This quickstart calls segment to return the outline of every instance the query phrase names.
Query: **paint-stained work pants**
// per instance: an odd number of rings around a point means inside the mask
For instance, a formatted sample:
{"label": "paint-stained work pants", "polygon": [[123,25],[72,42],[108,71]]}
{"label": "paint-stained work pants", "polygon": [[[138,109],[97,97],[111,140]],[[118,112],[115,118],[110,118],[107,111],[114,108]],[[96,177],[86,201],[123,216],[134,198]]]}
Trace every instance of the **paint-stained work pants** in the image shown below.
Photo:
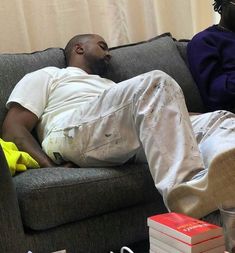
{"label": "paint-stained work pants", "polygon": [[[184,181],[200,169],[204,168],[203,161],[192,127],[181,89],[175,81],[168,75],[160,71],[152,71],[122,82],[108,90],[92,101],[84,104],[78,108],[76,112],[67,119],[68,124],[65,128],[59,126],[52,131],[42,143],[43,148],[50,158],[56,162],[55,154],[60,153],[64,160],[72,162],[82,167],[94,167],[119,165],[127,161],[134,156],[144,151],[156,187],[163,196],[165,202],[167,194],[172,187]],[[206,118],[203,120],[204,115],[192,117],[195,122],[195,129],[198,124],[197,132],[202,140],[208,130],[203,126],[207,124]],[[204,151],[202,144],[200,149]],[[197,121],[198,117],[202,119]]]}

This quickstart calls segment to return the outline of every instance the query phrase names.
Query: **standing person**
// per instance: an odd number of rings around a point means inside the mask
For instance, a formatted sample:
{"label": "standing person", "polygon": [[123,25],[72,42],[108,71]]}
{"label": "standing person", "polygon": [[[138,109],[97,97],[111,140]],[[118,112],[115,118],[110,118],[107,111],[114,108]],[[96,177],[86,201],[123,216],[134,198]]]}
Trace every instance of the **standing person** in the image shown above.
{"label": "standing person", "polygon": [[188,54],[189,67],[198,87],[203,100],[208,109],[212,111],[214,110],[221,109],[231,110],[235,108],[235,0],[214,0],[214,10],[218,12],[221,16],[219,24],[214,25],[195,35],[191,41],[188,44],[187,50]]}
{"label": "standing person", "polygon": [[[235,143],[229,141],[235,137],[232,131],[218,131],[222,128],[230,127],[235,121],[235,115],[224,111],[192,117],[194,132],[193,131],[182,92],[178,84],[168,75],[160,71],[152,71],[117,84],[107,79],[100,77],[106,70],[111,57],[107,44],[101,36],[92,34],[74,36],[68,43],[65,49],[65,54],[68,67],[63,69],[52,67],[44,68],[26,75],[15,87],[7,102],[8,111],[3,126],[3,138],[16,144],[20,150],[28,152],[43,167],[50,167],[59,164],[69,166],[71,162],[81,167],[121,165],[136,155],[140,151],[144,151],[156,187],[162,195],[165,203],[171,210],[179,210],[183,207],[190,205],[188,198],[196,194],[200,199],[197,206],[190,209],[182,209],[182,211],[195,216],[203,216],[216,209],[216,205],[211,196],[214,188],[226,183],[227,177],[232,178],[235,168],[235,163],[231,161],[235,153]],[[207,180],[207,176],[216,173],[222,181],[210,181],[209,189],[199,196],[196,192],[190,191],[189,196],[184,195],[188,192],[188,187],[195,189]],[[205,158],[201,156],[194,131],[204,150]],[[33,137],[31,131],[36,128],[41,147]],[[224,163],[231,166],[231,170],[219,170]],[[221,142],[225,138],[225,145],[215,150],[215,145]],[[227,197],[235,185],[234,182],[223,197]],[[212,198],[206,206],[202,204],[206,197]],[[198,179],[191,181],[194,177]]]}

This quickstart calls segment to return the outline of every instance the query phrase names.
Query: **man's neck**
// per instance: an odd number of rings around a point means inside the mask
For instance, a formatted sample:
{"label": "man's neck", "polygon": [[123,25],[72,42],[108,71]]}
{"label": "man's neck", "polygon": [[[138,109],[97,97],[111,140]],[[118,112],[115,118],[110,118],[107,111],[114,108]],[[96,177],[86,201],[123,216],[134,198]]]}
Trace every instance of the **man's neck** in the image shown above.
{"label": "man's neck", "polygon": [[81,65],[71,63],[67,65],[69,66],[67,67],[75,67],[81,69],[86,72],[86,73],[91,74],[91,72],[90,68],[85,66],[84,64],[82,65]]}
{"label": "man's neck", "polygon": [[218,25],[218,27],[225,31],[231,32],[235,33],[235,30],[230,27],[230,26],[225,23],[227,22],[225,22],[221,19]]}

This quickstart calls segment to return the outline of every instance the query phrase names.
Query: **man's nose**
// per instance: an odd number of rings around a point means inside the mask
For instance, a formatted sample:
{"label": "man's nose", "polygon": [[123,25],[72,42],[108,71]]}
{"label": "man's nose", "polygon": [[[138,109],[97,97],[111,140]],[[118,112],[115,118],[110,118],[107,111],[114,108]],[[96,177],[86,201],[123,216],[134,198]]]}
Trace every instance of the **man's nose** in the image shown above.
{"label": "man's nose", "polygon": [[105,59],[109,61],[110,61],[112,57],[110,53],[108,51],[105,56]]}

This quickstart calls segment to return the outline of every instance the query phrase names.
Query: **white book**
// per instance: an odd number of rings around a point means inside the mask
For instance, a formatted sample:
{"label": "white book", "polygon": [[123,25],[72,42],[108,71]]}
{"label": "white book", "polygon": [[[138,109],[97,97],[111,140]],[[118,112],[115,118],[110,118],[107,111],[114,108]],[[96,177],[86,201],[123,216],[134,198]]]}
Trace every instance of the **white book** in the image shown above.
{"label": "white book", "polygon": [[[148,252],[153,253],[169,253],[174,252],[174,253],[178,251],[173,250],[175,251],[169,251],[165,249],[162,248],[163,245],[159,246],[153,245],[155,244],[150,244],[150,251]],[[225,251],[225,246],[223,245],[207,251],[203,251],[202,253],[229,253]],[[185,252],[181,251],[179,252],[183,253]]]}
{"label": "white book", "polygon": [[169,253],[169,252],[161,248],[154,245],[151,245],[150,243],[150,252],[157,253]]}
{"label": "white book", "polygon": [[168,245],[169,247],[173,248],[173,252],[169,250],[169,252],[176,253],[176,250],[180,251],[179,252],[183,251],[185,253],[199,253],[213,249],[217,247],[222,246],[226,243],[224,243],[224,238],[225,237],[221,236],[204,241],[201,242],[196,244],[189,244],[179,240],[175,238],[170,237],[167,235],[151,228],[149,230],[149,235],[151,240],[155,239],[156,240]]}
{"label": "white book", "polygon": [[154,246],[162,249],[168,252],[169,253],[182,253],[182,251],[175,248],[171,246],[170,245],[163,242],[150,236],[149,238],[150,246],[151,249],[151,246]]}
{"label": "white book", "polygon": [[202,253],[226,253],[225,249],[225,245],[222,246],[218,247],[217,247],[213,249],[209,250],[205,252]]}

